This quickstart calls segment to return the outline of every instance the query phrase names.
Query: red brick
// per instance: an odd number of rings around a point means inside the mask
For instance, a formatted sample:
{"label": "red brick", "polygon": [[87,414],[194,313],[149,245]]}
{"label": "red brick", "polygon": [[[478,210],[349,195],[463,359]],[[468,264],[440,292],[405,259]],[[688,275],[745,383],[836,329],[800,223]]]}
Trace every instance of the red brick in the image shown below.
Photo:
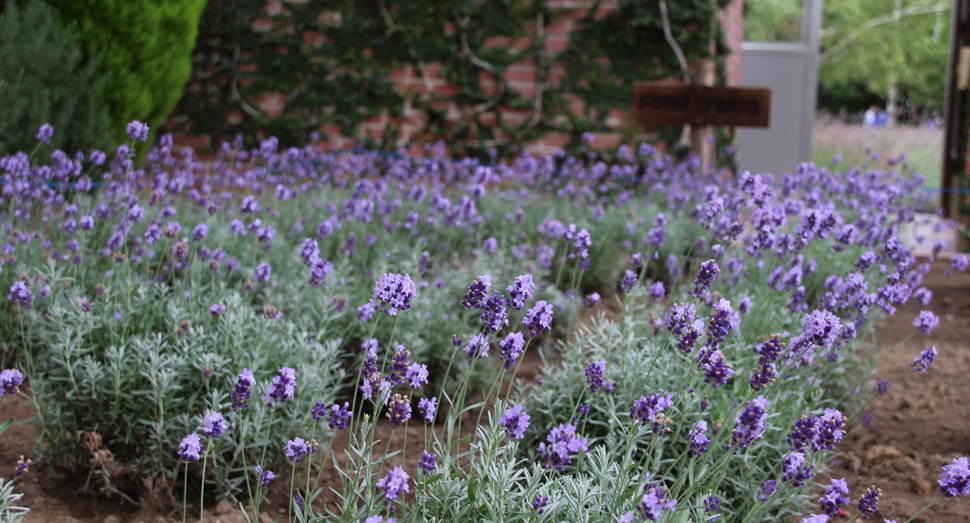
{"label": "red brick", "polygon": [[508,46],[511,38],[504,36],[496,36],[487,38],[485,42],[485,46],[491,48],[504,48]]}
{"label": "red brick", "polygon": [[458,86],[451,85],[442,83],[443,84],[437,84],[433,86],[435,94],[448,97],[452,96],[456,96],[460,90]]}
{"label": "red brick", "polygon": [[552,52],[559,52],[564,51],[568,47],[569,39],[565,37],[555,36],[551,36],[546,39],[546,49]]}
{"label": "red brick", "polygon": [[513,65],[508,68],[505,73],[505,79],[510,82],[528,82],[535,83],[537,76],[536,66],[517,66]]}
{"label": "red brick", "polygon": [[548,133],[543,137],[543,141],[545,146],[554,148],[559,147],[563,147],[571,141],[570,135],[565,133]]}

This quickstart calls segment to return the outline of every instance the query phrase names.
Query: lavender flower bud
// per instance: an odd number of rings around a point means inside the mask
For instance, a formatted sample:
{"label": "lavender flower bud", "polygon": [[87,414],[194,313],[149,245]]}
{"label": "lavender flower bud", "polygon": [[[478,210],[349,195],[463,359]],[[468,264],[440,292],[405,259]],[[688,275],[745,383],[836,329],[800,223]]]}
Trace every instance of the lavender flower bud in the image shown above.
{"label": "lavender flower bud", "polygon": [[860,498],[858,504],[858,511],[868,520],[870,515],[871,515],[878,511],[877,503],[881,495],[881,490],[871,486]]}
{"label": "lavender flower bud", "polygon": [[437,454],[429,454],[427,450],[423,450],[422,455],[418,462],[418,466],[422,471],[423,475],[427,475],[436,469],[436,464]]}
{"label": "lavender flower bud", "polygon": [[691,294],[696,297],[700,297],[705,292],[710,289],[713,282],[720,270],[715,260],[711,259],[701,264],[694,284],[695,286]]}

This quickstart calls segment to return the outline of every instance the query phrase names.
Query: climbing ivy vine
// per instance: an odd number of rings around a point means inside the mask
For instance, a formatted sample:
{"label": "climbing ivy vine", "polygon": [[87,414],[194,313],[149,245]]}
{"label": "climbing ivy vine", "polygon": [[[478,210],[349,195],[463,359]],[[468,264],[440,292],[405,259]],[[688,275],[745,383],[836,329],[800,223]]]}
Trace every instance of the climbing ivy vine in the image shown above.
{"label": "climbing ivy vine", "polygon": [[[618,9],[597,13],[600,2],[590,2],[589,14],[578,19],[563,51],[548,52],[548,27],[576,14],[574,9],[551,7],[545,0],[362,0],[315,0],[267,2],[263,0],[210,0],[202,19],[194,60],[193,77],[180,104],[179,130],[189,134],[210,136],[215,144],[241,134],[251,140],[274,134],[285,144],[300,144],[325,123],[335,124],[343,136],[359,136],[368,147],[394,148],[400,125],[407,121],[421,130],[415,141],[446,140],[454,153],[483,156],[516,154],[529,141],[550,132],[569,132],[578,148],[582,132],[605,130],[610,109],[629,109],[633,82],[681,75],[679,65],[664,37],[659,5],[655,0],[620,0]],[[714,58],[723,72],[723,58],[727,53],[715,15],[729,0],[680,0],[671,3],[669,14],[673,35],[689,60]],[[391,74],[410,65],[415,77],[430,84],[429,67],[442,67],[438,74],[454,87],[445,93],[408,92],[397,89]],[[505,74],[514,64],[535,64],[537,88],[527,96],[511,85]],[[361,135],[361,122],[385,114],[390,122],[380,140]],[[285,101],[285,110],[275,117],[259,108],[258,102],[269,94]]]}

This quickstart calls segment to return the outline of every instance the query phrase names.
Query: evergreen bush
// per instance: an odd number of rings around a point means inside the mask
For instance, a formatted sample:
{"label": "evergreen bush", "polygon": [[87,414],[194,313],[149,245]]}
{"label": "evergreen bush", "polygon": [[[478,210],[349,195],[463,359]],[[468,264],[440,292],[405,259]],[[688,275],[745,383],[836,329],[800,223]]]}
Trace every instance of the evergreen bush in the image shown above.
{"label": "evergreen bush", "polygon": [[124,141],[125,124],[133,120],[145,121],[153,130],[163,123],[182,95],[182,91],[191,74],[191,54],[197,38],[199,21],[207,0],[51,0],[63,21],[76,24],[82,50],[90,57],[104,53],[104,67],[110,74],[104,96],[111,110],[112,134],[118,141]]}
{"label": "evergreen bush", "polygon": [[72,151],[104,147],[108,141],[107,130],[109,115],[102,98],[105,79],[98,69],[100,58],[84,60],[78,46],[78,39],[71,27],[62,27],[57,23],[55,10],[40,0],[31,0],[20,6],[11,0],[0,18],[0,101],[0,157],[19,151],[32,151],[39,143],[35,137],[41,124],[48,123],[56,129],[48,144],[40,144],[46,152],[56,149]]}

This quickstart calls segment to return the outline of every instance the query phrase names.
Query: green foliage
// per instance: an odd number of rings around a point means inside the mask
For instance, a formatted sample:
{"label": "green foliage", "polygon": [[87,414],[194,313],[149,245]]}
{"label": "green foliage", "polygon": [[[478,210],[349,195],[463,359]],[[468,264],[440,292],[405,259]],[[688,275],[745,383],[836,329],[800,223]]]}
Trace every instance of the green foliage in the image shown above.
{"label": "green foliage", "polygon": [[801,41],[803,2],[798,0],[747,0],[745,4],[745,16],[744,20],[745,40],[753,42],[797,42]]}
{"label": "green foliage", "polygon": [[85,62],[82,58],[73,28],[63,28],[56,22],[54,9],[38,0],[31,0],[21,7],[11,0],[0,18],[0,101],[0,157],[19,151],[32,151],[40,144],[35,137],[40,126],[45,123],[51,124],[55,130],[49,145],[42,145],[40,150],[45,156],[55,149],[71,151],[103,148],[107,143],[108,114],[101,97],[104,80],[98,69],[99,58]]}
{"label": "green foliage", "polygon": [[[614,130],[605,124],[611,109],[630,109],[632,82],[681,75],[679,66],[663,35],[658,3],[622,0],[619,9],[602,17],[590,15],[578,20],[567,47],[561,52],[547,51],[548,27],[572,16],[572,9],[550,10],[542,0],[513,0],[493,2],[439,0],[414,2],[396,0],[374,3],[328,0],[283,3],[279,10],[267,12],[262,0],[211,1],[203,16],[195,59],[194,79],[179,107],[187,115],[182,131],[210,136],[215,144],[241,133],[251,141],[262,135],[276,135],[284,145],[299,143],[324,123],[334,124],[342,135],[357,137],[371,146],[392,149],[399,127],[406,121],[422,130],[414,141],[446,140],[453,153],[488,157],[493,147],[501,156],[520,152],[527,141],[553,131],[572,135],[574,151],[579,149],[583,131]],[[727,53],[715,20],[717,6],[708,0],[671,2],[670,16],[675,38],[690,61],[704,57],[721,57]],[[455,88],[453,92],[428,94],[399,93],[388,74],[409,67],[416,82],[431,81],[429,67],[442,68],[436,75]],[[535,63],[538,88],[535,93],[518,91],[505,76],[512,65]],[[366,119],[386,114],[390,120],[383,136],[376,139],[361,133],[360,124]],[[277,117],[258,107],[266,96],[282,97],[287,109]],[[557,62],[566,66],[559,88],[548,88]],[[571,107],[577,98],[586,104],[583,114],[574,114]],[[511,109],[525,116],[519,121],[508,120]],[[528,42],[520,49],[514,43]]]}
{"label": "green foliage", "polygon": [[83,51],[89,57],[104,55],[104,67],[110,74],[104,95],[111,109],[113,137],[123,142],[125,127],[129,121],[136,120],[146,122],[153,130],[163,123],[182,95],[182,91],[191,74],[191,52],[195,44],[200,16],[207,0],[50,0],[57,7],[61,20],[76,25]]}
{"label": "green foliage", "polygon": [[826,2],[823,22],[819,78],[821,90],[860,87],[890,103],[901,103],[906,106],[916,106],[926,110],[942,110],[944,98],[950,19],[949,3],[923,0],[884,0],[861,2],[850,0],[834,0]]}

